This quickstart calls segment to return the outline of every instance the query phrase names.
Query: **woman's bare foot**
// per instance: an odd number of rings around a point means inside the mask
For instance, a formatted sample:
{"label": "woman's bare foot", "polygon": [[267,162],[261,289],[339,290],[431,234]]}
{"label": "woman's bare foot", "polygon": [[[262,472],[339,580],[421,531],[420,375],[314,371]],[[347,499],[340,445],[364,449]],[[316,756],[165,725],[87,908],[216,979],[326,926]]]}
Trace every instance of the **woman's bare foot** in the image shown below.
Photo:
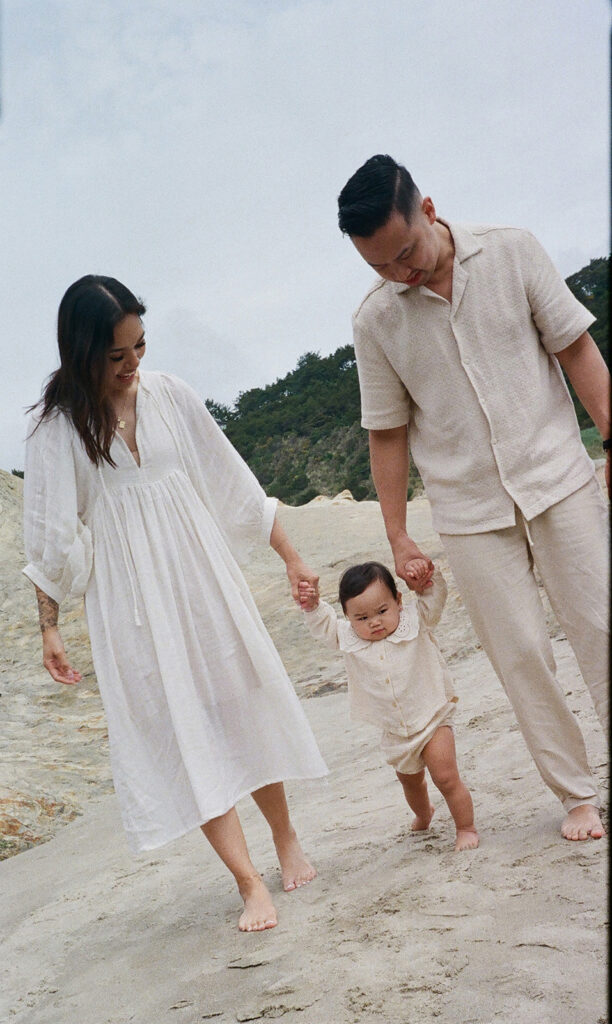
{"label": "woman's bare foot", "polygon": [[428,829],[435,812],[434,806],[430,804],[429,809],[429,815],[416,815],[413,820],[411,827],[411,831],[420,831]]}
{"label": "woman's bare foot", "polygon": [[469,849],[474,849],[478,847],[479,843],[479,835],[475,828],[471,828],[469,829],[458,829],[456,834],[455,851],[459,851]]}
{"label": "woman's bare foot", "polygon": [[310,863],[303,852],[295,831],[291,831],[284,839],[275,839],[275,845],[281,868],[282,883],[284,891],[292,891],[312,881],[316,877],[317,871]]}
{"label": "woman's bare foot", "polygon": [[568,814],[561,827],[561,833],[564,838],[573,841],[583,841],[589,838],[598,839],[603,837],[606,833],[601,821],[600,815],[596,807],[589,804],[575,806]]}
{"label": "woman's bare foot", "polygon": [[244,931],[260,931],[275,927],[278,923],[276,911],[269,893],[261,877],[258,875],[239,885],[239,890],[244,902],[245,907],[238,924],[239,930]]}

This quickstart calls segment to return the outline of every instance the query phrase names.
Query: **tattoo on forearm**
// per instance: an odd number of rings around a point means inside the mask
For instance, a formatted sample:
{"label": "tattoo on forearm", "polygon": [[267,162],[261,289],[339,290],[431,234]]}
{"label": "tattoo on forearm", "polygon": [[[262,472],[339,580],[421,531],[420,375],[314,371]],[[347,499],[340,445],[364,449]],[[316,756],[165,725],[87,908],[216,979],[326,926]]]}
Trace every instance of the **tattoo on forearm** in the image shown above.
{"label": "tattoo on forearm", "polygon": [[40,627],[42,632],[49,628],[57,628],[59,607],[57,602],[52,599],[35,585],[38,606]]}

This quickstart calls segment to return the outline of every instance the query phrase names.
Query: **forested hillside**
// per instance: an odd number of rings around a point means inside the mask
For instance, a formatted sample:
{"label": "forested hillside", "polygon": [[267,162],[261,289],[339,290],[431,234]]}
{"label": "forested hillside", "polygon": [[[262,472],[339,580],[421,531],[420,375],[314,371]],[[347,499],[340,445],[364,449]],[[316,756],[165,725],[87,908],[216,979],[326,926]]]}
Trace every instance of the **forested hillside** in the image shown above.
{"label": "forested hillside", "polygon": [[[369,470],[367,434],[360,426],[359,388],[353,347],[348,344],[325,358],[311,351],[300,357],[295,370],[270,385],[241,393],[232,409],[208,399],[207,405],[230,439],[248,463],[267,492],[290,504],[303,504],[318,494],[333,495],[348,487],[357,500],[376,497]],[[604,356],[608,358],[610,258],[591,260],[589,265],[566,280],[573,293],[598,319],[591,332]],[[592,422],[573,394],[581,429],[592,426]],[[422,482],[412,466],[409,494],[418,493]]]}

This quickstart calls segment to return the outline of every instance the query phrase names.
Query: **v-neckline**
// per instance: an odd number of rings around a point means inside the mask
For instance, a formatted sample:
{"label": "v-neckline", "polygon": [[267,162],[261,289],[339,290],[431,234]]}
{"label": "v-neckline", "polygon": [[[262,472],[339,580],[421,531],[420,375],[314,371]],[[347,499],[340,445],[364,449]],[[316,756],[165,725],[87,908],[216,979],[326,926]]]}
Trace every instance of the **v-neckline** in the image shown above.
{"label": "v-neckline", "polygon": [[128,453],[131,460],[139,471],[142,467],[142,460],[141,447],[138,439],[138,435],[140,406],[141,380],[139,375],[137,386],[135,408],[135,419],[134,432],[136,447],[140,458],[140,462],[138,462],[124,437],[118,432],[117,428],[114,437],[119,439]]}

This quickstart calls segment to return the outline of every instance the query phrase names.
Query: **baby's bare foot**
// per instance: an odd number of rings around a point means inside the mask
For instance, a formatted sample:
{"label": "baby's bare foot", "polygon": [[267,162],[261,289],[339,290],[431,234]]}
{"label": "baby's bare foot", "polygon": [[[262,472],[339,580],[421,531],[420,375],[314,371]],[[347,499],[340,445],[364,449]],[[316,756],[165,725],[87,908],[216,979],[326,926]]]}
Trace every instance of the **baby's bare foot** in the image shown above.
{"label": "baby's bare foot", "polygon": [[479,843],[479,835],[475,828],[469,829],[458,829],[456,834],[455,851],[459,851],[469,849],[474,849],[478,847]]}
{"label": "baby's bare foot", "polygon": [[430,804],[428,815],[416,815],[413,820],[411,827],[411,831],[420,831],[428,829],[435,812],[434,806]]}
{"label": "baby's bare foot", "polygon": [[314,879],[317,873],[304,854],[295,832],[293,831],[282,839],[274,840],[281,868],[282,884],[285,891],[292,891],[306,884]]}
{"label": "baby's bare foot", "polygon": [[239,885],[239,890],[244,902],[244,910],[239,920],[238,928],[242,931],[260,931],[275,927],[278,922],[275,908],[269,893],[260,876],[258,875]]}
{"label": "baby's bare foot", "polygon": [[583,841],[589,838],[598,839],[603,837],[606,833],[601,821],[597,808],[592,805],[587,804],[577,806],[570,811],[562,825],[561,832],[564,838],[573,841]]}

